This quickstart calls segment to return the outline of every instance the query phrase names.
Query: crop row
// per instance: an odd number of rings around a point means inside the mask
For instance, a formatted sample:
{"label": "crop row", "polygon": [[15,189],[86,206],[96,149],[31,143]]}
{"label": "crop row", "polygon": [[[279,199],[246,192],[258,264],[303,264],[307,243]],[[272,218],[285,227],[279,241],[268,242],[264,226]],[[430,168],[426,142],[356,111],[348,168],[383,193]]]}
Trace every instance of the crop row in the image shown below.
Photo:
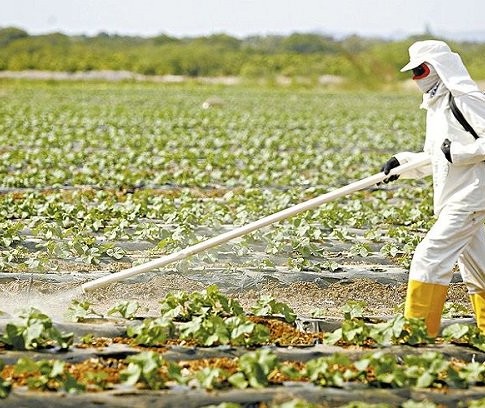
{"label": "crop row", "polygon": [[347,387],[358,384],[364,384],[370,387],[416,388],[465,388],[471,385],[485,385],[485,367],[478,362],[465,363],[456,359],[448,360],[439,352],[429,352],[418,355],[412,354],[401,357],[382,351],[371,353],[360,359],[353,361],[346,355],[337,353],[331,356],[312,359],[305,363],[282,361],[269,349],[253,350],[233,359],[222,358],[218,359],[184,361],[177,363],[165,360],[162,355],[154,351],[144,351],[121,360],[111,359],[100,359],[74,364],[64,362],[60,360],[41,360],[35,361],[27,357],[20,358],[15,365],[2,365],[3,388],[5,398],[12,381],[19,385],[28,385],[30,389],[46,391],[98,391],[112,388],[117,384],[136,385],[142,388],[156,390],[182,385],[209,390],[233,387],[240,389],[253,388],[263,388],[291,381],[308,382],[324,387]]}
{"label": "crop row", "polygon": [[[296,315],[287,305],[268,297],[262,297],[251,309],[252,315],[246,316],[239,302],[224,295],[213,285],[203,291],[190,293],[182,292],[169,293],[160,303],[160,317],[133,320],[139,310],[136,304],[124,302],[110,310],[108,314],[119,314],[129,321],[125,339],[104,339],[86,335],[75,346],[79,348],[99,347],[103,344],[117,341],[128,345],[137,352],[130,352],[127,357],[100,357],[85,359],[77,363],[62,361],[63,352],[73,345],[73,335],[59,331],[48,316],[33,308],[20,316],[22,321],[7,323],[0,340],[8,350],[49,350],[54,359],[44,359],[38,353],[34,359],[27,353],[12,364],[1,364],[0,395],[7,398],[12,387],[25,386],[32,390],[78,392],[94,392],[128,386],[151,390],[191,389],[214,390],[235,389],[256,389],[293,383],[297,384],[310,383],[316,386],[352,389],[364,385],[371,388],[425,388],[444,389],[485,385],[485,364],[477,361],[466,361],[457,357],[449,358],[439,351],[426,351],[409,354],[386,351],[385,347],[394,344],[424,344],[434,342],[426,334],[424,322],[417,320],[407,320],[399,316],[387,322],[372,324],[366,323],[357,304],[351,303],[347,306],[341,328],[321,336],[307,336],[307,341],[337,344],[342,347],[360,345],[363,351],[360,357],[352,357],[343,351],[303,361],[281,360],[270,346],[276,341],[274,328],[262,319],[255,323],[255,316],[277,316],[288,324],[295,321]],[[191,347],[227,345],[244,349],[238,357],[220,357],[174,360],[163,356],[167,349],[177,344]],[[484,338],[473,326],[456,324],[445,329],[441,342],[451,341],[483,350]],[[82,321],[92,312],[91,305],[74,301],[68,310],[71,320]],[[265,346],[252,351],[245,349],[249,346]]]}
{"label": "crop row", "polygon": [[0,138],[2,145],[2,184],[7,187],[36,187],[89,185],[101,188],[133,188],[143,186],[176,186],[207,187],[211,186],[272,188],[334,186],[346,178],[357,177],[380,165],[383,156],[400,145],[413,149],[420,149],[422,125],[417,114],[408,114],[412,99],[404,96],[360,95],[332,95],[309,92],[266,91],[217,89],[228,102],[221,109],[203,110],[199,106],[212,90],[186,87],[111,87],[103,91],[93,86],[78,87],[64,84],[57,87],[44,87],[32,85],[33,89],[6,88],[5,103],[1,107]]}
{"label": "crop row", "polygon": [[[351,94],[328,95],[314,91],[258,90],[252,89],[146,85],[47,84],[35,83],[24,85],[3,81],[2,91],[5,102],[0,108],[0,174],[3,191],[0,197],[0,270],[36,272],[79,269],[87,265],[108,264],[115,260],[136,264],[138,255],[130,252],[130,243],[145,241],[150,243],[146,258],[162,255],[216,234],[226,228],[244,224],[376,172],[385,158],[397,150],[420,148],[422,124],[417,113],[409,114],[414,98],[405,95]],[[288,258],[287,268],[319,270],[337,268],[325,260],[324,239],[330,237],[354,244],[349,255],[366,256],[375,250],[406,265],[413,248],[430,222],[431,204],[427,182],[411,182],[408,188],[393,189],[381,187],[294,217],[291,221],[257,233],[230,248],[235,258],[242,252],[251,252],[251,242],[257,241],[267,254],[266,264],[272,262],[270,255],[282,255]],[[216,91],[226,103],[218,109],[201,109],[201,102]],[[356,241],[352,228],[367,230],[363,241]],[[316,263],[312,256],[324,261]]]}

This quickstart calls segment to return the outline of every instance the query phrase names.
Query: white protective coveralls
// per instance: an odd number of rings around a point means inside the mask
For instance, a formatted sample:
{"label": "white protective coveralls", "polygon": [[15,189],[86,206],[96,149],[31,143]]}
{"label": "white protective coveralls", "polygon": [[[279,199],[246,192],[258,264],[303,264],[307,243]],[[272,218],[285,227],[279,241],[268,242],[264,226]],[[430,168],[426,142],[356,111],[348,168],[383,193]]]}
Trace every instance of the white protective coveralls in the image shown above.
{"label": "white protective coveralls", "polygon": [[[405,311],[405,317],[425,318],[430,336],[435,336],[439,333],[441,316],[448,286],[451,280],[453,266],[458,262],[463,281],[467,286],[480,330],[485,331],[485,231],[483,223],[485,216],[485,97],[468,73],[459,55],[451,51],[447,44],[441,41],[429,40],[416,42],[409,49],[410,61],[400,71],[408,71],[424,63],[432,66],[439,76],[438,81],[423,97],[422,108],[427,110],[424,151],[420,153],[402,152],[395,155],[400,164],[415,160],[422,155],[429,155],[431,164],[402,175],[406,178],[417,178],[433,174],[434,212],[439,218],[416,249],[411,265]],[[449,105],[449,92],[454,96],[457,106],[480,137],[476,139],[466,131],[454,116]],[[445,139],[451,140],[450,150],[451,164],[446,158],[440,147]]]}

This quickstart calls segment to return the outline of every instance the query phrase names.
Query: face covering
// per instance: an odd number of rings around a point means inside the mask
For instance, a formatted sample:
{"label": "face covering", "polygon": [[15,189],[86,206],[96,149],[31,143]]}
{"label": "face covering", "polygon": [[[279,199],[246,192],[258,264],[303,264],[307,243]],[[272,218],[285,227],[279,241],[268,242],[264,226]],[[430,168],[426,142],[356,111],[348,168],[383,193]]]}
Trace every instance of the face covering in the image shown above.
{"label": "face covering", "polygon": [[422,92],[425,93],[429,92],[440,80],[440,79],[435,69],[429,64],[424,63],[413,69],[413,80],[415,80],[417,85]]}

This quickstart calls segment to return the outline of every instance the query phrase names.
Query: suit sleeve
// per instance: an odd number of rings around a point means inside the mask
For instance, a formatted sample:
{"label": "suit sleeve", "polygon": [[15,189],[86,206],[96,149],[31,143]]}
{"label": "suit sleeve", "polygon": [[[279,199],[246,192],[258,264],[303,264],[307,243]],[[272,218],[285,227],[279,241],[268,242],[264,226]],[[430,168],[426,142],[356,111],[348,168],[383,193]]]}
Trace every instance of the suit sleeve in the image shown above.
{"label": "suit sleeve", "polygon": [[[432,169],[431,164],[428,164],[408,171],[401,174],[401,178],[406,179],[418,179],[426,177],[432,173]],[[429,156],[425,151],[417,153],[415,152],[406,152],[401,152],[394,155],[401,165],[414,161],[422,159]]]}

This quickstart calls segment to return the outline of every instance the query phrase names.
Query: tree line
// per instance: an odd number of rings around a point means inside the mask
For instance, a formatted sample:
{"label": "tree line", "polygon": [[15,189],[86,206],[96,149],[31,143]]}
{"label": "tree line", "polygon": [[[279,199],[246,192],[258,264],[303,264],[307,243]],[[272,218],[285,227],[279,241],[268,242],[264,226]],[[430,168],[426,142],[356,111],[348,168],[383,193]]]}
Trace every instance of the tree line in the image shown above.
{"label": "tree line", "polygon": [[[224,34],[196,37],[177,38],[164,34],[152,37],[125,36],[100,33],[95,36],[70,36],[60,33],[34,35],[15,27],[0,28],[0,70],[44,70],[73,72],[97,70],[124,70],[147,75],[182,75],[191,77],[210,76],[237,76],[245,78],[270,78],[278,76],[297,77],[316,79],[324,75],[332,75],[342,77],[354,83],[359,82],[368,86],[392,82],[404,78],[398,69],[407,62],[407,49],[412,42],[433,37],[428,34],[411,37],[398,41],[350,36],[340,39],[316,33],[295,33],[284,36],[280,35],[252,36],[240,39]],[[451,47],[461,54],[472,76],[476,79],[485,79],[485,43],[452,42],[448,41]]]}

